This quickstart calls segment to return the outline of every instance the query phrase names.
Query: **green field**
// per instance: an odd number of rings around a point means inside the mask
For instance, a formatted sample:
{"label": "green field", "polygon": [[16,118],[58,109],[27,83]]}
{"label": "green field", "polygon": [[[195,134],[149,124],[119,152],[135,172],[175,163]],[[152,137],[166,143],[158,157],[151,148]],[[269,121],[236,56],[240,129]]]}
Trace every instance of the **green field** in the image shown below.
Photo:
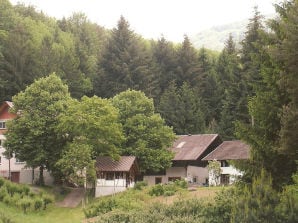
{"label": "green field", "polygon": [[[67,223],[77,223],[81,222],[85,218],[82,206],[75,208],[67,208],[59,207],[54,204],[52,204],[45,210],[35,212],[31,211],[25,214],[18,208],[9,206],[1,202],[0,203],[0,212],[4,213],[7,218],[8,216],[12,223]],[[207,198],[211,199],[215,196],[216,192],[220,190],[219,188],[198,188],[192,191],[184,190],[181,191],[172,196],[152,196],[148,195],[148,187],[142,190],[132,190],[113,196],[117,199],[119,199],[124,202],[128,202],[134,206],[136,205],[140,207],[148,205],[154,203],[164,203],[169,204],[182,198],[186,199],[195,197],[200,198]],[[90,205],[106,198],[96,198],[98,199],[93,199],[89,205]],[[47,188],[48,193],[53,194],[53,190]],[[59,201],[63,198],[60,196],[55,196]]]}

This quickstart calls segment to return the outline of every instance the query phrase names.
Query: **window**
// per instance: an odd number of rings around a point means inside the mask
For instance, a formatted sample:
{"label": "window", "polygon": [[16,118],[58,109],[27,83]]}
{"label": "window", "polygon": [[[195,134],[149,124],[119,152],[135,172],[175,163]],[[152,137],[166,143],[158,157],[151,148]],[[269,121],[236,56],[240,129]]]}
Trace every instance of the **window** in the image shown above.
{"label": "window", "polygon": [[162,182],[162,177],[155,177],[155,184],[161,184]]}
{"label": "window", "polygon": [[14,159],[16,159],[16,163],[21,164],[25,162],[17,158]]}
{"label": "window", "polygon": [[6,129],[6,124],[5,123],[7,122],[3,121],[0,121],[0,129]]}
{"label": "window", "polygon": [[222,160],[221,163],[221,167],[229,167],[229,163],[225,160]]}
{"label": "window", "polygon": [[220,179],[220,183],[223,185],[228,185],[230,181],[230,175],[228,174],[221,174]]}

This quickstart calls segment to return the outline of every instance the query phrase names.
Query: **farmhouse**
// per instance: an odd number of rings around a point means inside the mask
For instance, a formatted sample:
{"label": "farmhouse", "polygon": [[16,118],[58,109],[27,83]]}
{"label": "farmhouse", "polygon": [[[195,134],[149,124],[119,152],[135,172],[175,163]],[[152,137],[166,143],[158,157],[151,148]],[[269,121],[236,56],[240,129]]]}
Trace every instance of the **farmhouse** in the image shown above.
{"label": "farmhouse", "polygon": [[201,185],[208,184],[208,171],[206,167],[209,161],[201,160],[223,142],[218,134],[199,134],[197,135],[184,135],[178,136],[178,138],[169,149],[174,152],[175,156],[172,160],[172,167],[169,168],[162,173],[148,175],[144,176],[144,181],[148,182],[149,185],[152,185],[160,183],[166,183],[180,179],[185,179],[188,183],[192,184]]}
{"label": "farmhouse", "polygon": [[135,156],[121,156],[119,160],[114,160],[110,157],[103,156],[101,157],[97,157],[96,162],[96,170],[97,178],[95,190],[95,196],[98,197],[117,193],[125,190],[134,186],[136,178],[139,174],[139,170],[137,162]]}
{"label": "farmhouse", "polygon": [[234,140],[236,141],[225,141],[220,145],[213,151],[201,160],[206,161],[215,160],[220,162],[221,166],[221,170],[220,179],[214,179],[214,177],[210,171],[209,176],[209,185],[216,185],[218,181],[221,185],[225,185],[232,184],[237,178],[238,177],[242,175],[242,173],[230,164],[229,161],[234,160],[245,160],[249,159],[249,150],[250,150],[248,145],[239,140]]}

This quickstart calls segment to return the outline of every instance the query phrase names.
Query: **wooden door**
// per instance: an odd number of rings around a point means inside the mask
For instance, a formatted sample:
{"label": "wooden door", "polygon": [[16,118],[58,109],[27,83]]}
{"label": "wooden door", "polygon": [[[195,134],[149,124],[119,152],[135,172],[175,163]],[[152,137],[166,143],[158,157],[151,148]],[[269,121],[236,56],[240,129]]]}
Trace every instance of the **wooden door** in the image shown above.
{"label": "wooden door", "polygon": [[20,179],[20,172],[11,172],[11,180],[12,182],[19,183]]}

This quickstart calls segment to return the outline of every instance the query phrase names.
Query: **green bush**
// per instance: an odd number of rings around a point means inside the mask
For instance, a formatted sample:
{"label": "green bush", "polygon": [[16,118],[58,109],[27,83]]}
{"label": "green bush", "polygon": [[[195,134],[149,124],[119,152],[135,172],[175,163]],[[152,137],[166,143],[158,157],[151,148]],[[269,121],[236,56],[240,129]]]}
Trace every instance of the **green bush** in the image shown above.
{"label": "green bush", "polygon": [[54,202],[54,198],[53,197],[49,195],[43,194],[42,198],[43,202],[43,209],[45,210],[49,204]]}
{"label": "green bush", "polygon": [[33,201],[34,210],[41,210],[42,206],[43,206],[43,202],[44,202],[42,199],[37,197],[37,199],[36,197]]}
{"label": "green bush", "polygon": [[162,184],[157,184],[153,186],[152,186],[150,190],[149,191],[149,195],[152,196],[160,196],[164,194],[164,188]]}
{"label": "green bush", "polygon": [[25,197],[21,199],[17,202],[17,206],[21,208],[23,211],[25,215],[27,212],[31,207],[33,202],[31,201],[33,200],[27,197]]}
{"label": "green bush", "polygon": [[0,187],[2,187],[3,186],[5,182],[4,178],[0,177]]}
{"label": "green bush", "polygon": [[136,182],[134,186],[134,189],[139,190],[140,190],[144,187],[148,185],[147,182],[141,181],[137,182]]}
{"label": "green bush", "polygon": [[164,196],[173,196],[175,193],[175,191],[167,190],[169,191],[165,191],[164,193]]}
{"label": "green bush", "polygon": [[0,223],[14,223],[14,221],[12,221],[10,216],[7,215],[1,211],[0,212]]}
{"label": "green bush", "polygon": [[97,203],[92,205],[84,210],[85,216],[88,218],[100,215],[100,214],[104,214],[111,211],[119,206],[115,199],[111,198],[109,198],[107,199],[101,200],[101,201]]}
{"label": "green bush", "polygon": [[19,186],[17,184],[7,181],[6,181],[5,185],[10,196],[12,196],[15,194],[13,193],[18,193],[19,191]]}
{"label": "green bush", "polygon": [[187,182],[184,180],[177,180],[173,183],[178,187],[184,189],[188,188],[187,187]]}
{"label": "green bush", "polygon": [[8,193],[7,188],[6,190],[6,186],[5,188],[4,186],[0,188],[0,201],[3,201],[4,197],[9,196]]}

